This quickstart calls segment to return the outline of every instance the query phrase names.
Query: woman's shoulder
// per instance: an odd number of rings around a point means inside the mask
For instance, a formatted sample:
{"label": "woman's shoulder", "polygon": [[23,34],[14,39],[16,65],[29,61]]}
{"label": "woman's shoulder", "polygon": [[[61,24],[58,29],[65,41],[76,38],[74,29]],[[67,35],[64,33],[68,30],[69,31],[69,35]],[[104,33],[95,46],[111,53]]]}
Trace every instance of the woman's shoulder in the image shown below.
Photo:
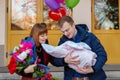
{"label": "woman's shoulder", "polygon": [[29,36],[28,36],[21,40],[21,44],[23,42],[29,42],[33,44],[34,46],[35,43],[33,38]]}

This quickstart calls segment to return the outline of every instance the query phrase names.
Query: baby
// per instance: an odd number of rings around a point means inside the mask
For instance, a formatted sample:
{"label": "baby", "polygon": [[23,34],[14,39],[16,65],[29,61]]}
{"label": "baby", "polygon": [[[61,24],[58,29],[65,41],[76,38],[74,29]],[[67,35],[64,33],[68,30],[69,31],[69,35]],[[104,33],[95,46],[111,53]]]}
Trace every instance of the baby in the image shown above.
{"label": "baby", "polygon": [[[76,60],[80,60],[80,65],[79,63],[78,67],[83,68],[87,66],[92,66],[96,63],[96,59],[97,55],[93,52],[92,52],[90,47],[85,43],[81,42],[77,43],[75,43],[71,41],[67,41],[62,44],[58,46],[54,46],[47,44],[42,44],[43,49],[49,54],[52,56],[56,57],[57,58],[61,58],[65,57],[70,50],[73,50],[73,54],[72,52],[71,56],[75,56],[77,55],[80,57],[76,58]],[[69,67],[75,70],[77,69],[75,65],[71,64],[69,64]]]}

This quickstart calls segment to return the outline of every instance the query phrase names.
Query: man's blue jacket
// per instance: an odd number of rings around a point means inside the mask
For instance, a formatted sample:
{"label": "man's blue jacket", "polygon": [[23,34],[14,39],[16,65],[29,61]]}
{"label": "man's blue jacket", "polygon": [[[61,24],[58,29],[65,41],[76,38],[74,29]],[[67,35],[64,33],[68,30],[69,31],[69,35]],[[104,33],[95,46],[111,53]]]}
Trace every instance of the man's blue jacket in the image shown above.
{"label": "man's blue jacket", "polygon": [[103,65],[104,67],[106,60],[107,62],[107,56],[106,51],[105,51],[103,46],[101,44],[99,40],[93,33],[89,32],[88,31],[88,27],[84,24],[78,24],[77,26],[76,24],[77,34],[74,38],[75,39],[69,39],[65,36],[63,35],[60,40],[59,45],[63,43],[68,40],[70,40],[77,43],[78,42],[84,42],[90,46],[92,51],[96,53],[97,55],[96,61],[97,59],[97,61],[95,65],[93,66],[92,67],[94,71],[94,73],[90,73],[85,75],[83,74],[78,73],[74,70],[68,67],[68,64],[64,62],[64,58],[56,58],[51,56],[50,62],[55,66],[59,67],[64,66],[64,80],[72,80],[72,77],[89,77],[90,80],[106,80],[106,75],[103,69]]}

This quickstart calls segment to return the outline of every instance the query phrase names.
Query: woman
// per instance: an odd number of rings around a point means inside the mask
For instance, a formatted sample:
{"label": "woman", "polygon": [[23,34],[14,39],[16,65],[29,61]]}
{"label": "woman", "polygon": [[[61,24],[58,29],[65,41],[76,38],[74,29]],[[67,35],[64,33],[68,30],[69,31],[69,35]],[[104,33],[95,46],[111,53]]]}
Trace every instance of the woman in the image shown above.
{"label": "woman", "polygon": [[[47,25],[44,23],[39,23],[41,24],[37,23],[36,23],[33,27],[30,33],[30,37],[24,38],[27,39],[29,38],[30,41],[30,38],[34,40],[35,45],[34,46],[34,50],[36,54],[35,54],[37,58],[38,56],[38,59],[36,59],[40,61],[38,62],[45,65],[47,65],[49,61],[49,56],[43,49],[41,45],[43,43],[48,43],[47,38],[47,32],[48,34]],[[21,76],[22,74],[22,80],[38,80],[36,78],[32,78],[32,75],[34,71],[35,66],[37,66],[37,64],[33,64],[31,65],[30,65],[22,70],[20,73]]]}

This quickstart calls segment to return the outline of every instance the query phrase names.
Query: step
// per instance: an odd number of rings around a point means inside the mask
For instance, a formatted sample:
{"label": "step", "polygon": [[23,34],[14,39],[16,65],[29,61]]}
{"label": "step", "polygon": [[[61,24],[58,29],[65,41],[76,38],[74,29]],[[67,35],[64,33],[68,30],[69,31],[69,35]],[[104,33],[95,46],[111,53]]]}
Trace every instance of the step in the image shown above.
{"label": "step", "polygon": [[[5,80],[3,79],[8,80],[21,80],[21,76],[20,76],[16,74],[12,74],[12,75],[8,73],[0,73],[0,80]],[[110,71],[105,73],[107,74],[107,80],[120,80],[120,71],[111,71],[113,72]],[[63,73],[64,72],[51,72],[52,76],[55,77],[60,78],[60,80],[62,80],[64,76]]]}
{"label": "step", "polygon": [[[7,67],[4,67],[0,68],[0,80],[21,80],[21,76],[20,76],[16,74],[11,75],[8,71]],[[105,71],[107,75],[107,80],[120,80],[120,70],[112,70],[114,69],[111,70],[107,68]],[[61,79],[59,80],[63,80],[64,75],[62,74],[64,74],[63,71],[63,67],[53,67],[52,65],[51,69],[51,73],[53,77],[56,77]]]}

